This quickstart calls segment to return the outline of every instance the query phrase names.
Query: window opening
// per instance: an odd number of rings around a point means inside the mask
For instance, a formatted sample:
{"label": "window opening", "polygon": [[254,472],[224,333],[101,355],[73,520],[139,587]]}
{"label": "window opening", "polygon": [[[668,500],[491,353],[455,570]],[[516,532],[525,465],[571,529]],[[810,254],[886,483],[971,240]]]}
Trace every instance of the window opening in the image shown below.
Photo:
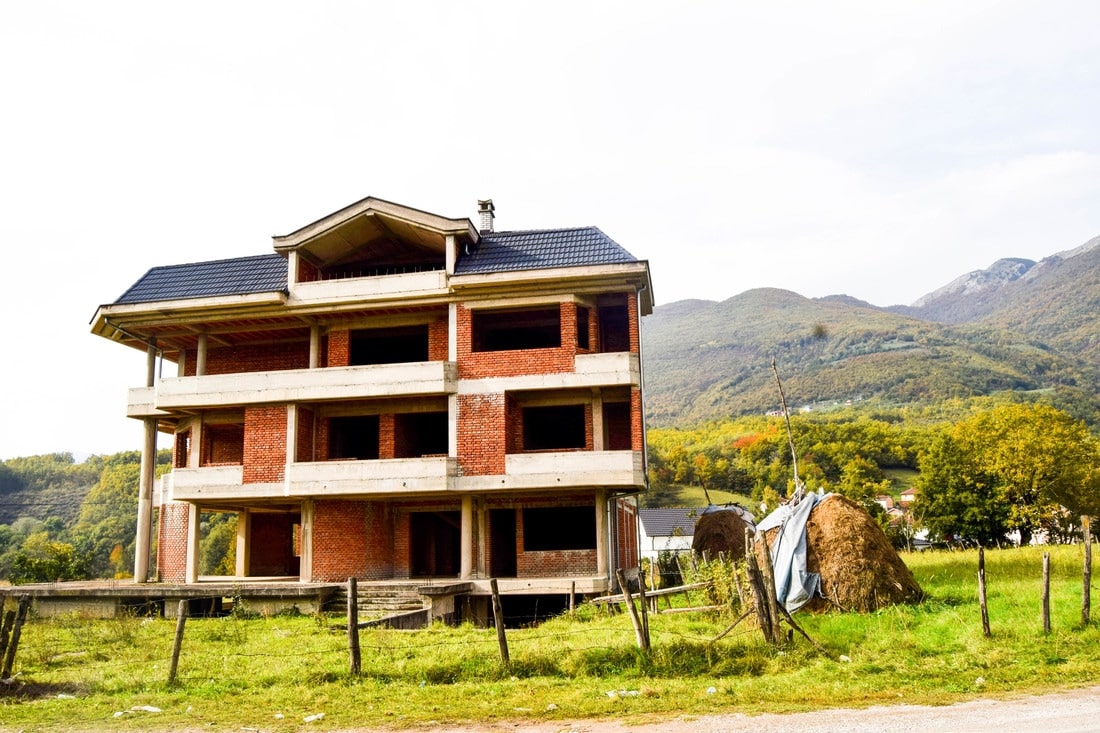
{"label": "window opening", "polygon": [[632,450],[632,444],[630,402],[604,402],[603,407],[603,412],[605,435],[604,443],[607,450]]}
{"label": "window opening", "polygon": [[542,348],[561,348],[560,307],[554,306],[546,308],[502,311],[474,311],[472,317],[472,351],[479,352]]}
{"label": "window opening", "polygon": [[529,407],[522,408],[523,430],[523,451],[586,449],[585,405],[578,405],[564,405]]}
{"label": "window opening", "polygon": [[584,550],[596,548],[596,520],[594,506],[532,508],[524,508],[523,513],[523,535],[524,551]]}
{"label": "window opening", "polygon": [[375,415],[362,416],[336,417],[330,419],[329,430],[329,459],[373,460],[379,458],[379,417]]}
{"label": "window opening", "polygon": [[579,305],[576,310],[577,348],[589,350],[589,309]]}
{"label": "window opening", "polygon": [[350,365],[371,365],[429,361],[429,338],[427,325],[417,326],[353,330],[350,335]]}
{"label": "window opening", "polygon": [[627,298],[625,294],[613,294],[599,297],[597,305],[598,313],[598,323],[600,338],[600,351],[605,353],[610,352],[630,351],[629,314],[627,306]]}
{"label": "window opening", "polygon": [[417,413],[398,414],[394,416],[395,432],[395,458],[414,458],[433,455],[446,455],[448,451],[448,412],[425,412]]}

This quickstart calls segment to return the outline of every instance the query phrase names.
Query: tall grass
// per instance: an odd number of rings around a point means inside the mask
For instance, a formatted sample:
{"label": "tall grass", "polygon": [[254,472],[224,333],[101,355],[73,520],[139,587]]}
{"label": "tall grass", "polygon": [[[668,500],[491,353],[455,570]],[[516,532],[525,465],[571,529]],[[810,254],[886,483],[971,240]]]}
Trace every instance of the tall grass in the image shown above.
{"label": "tall grass", "polygon": [[173,620],[129,618],[98,622],[74,617],[32,621],[25,627],[16,668],[21,675],[0,698],[0,728],[47,730],[301,729],[306,716],[325,713],[310,729],[527,718],[566,719],[612,715],[645,716],[687,713],[786,711],[899,702],[945,703],[981,694],[1000,695],[1091,683],[1100,673],[1097,626],[1080,627],[1080,547],[1052,547],[1052,634],[1042,633],[1039,598],[1043,548],[986,552],[992,639],[983,637],[976,593],[976,552],[929,553],[904,556],[928,596],[920,605],[891,607],[872,614],[801,614],[796,618],[825,654],[797,637],[780,649],[768,647],[749,621],[719,641],[712,640],[733,621],[730,613],[651,614],[652,651],[639,653],[627,614],[610,615],[591,605],[537,626],[507,630],[512,666],[501,667],[495,632],[470,625],[432,627],[422,631],[362,630],[362,674],[350,678],[346,636],[338,618],[304,617],[189,619],[175,686],[166,683],[175,624]]}

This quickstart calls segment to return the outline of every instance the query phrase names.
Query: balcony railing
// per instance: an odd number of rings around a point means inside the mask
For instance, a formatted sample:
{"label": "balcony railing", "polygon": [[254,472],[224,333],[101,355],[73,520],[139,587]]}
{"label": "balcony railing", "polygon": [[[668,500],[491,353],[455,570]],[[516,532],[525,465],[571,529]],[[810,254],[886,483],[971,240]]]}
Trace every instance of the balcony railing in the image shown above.
{"label": "balcony railing", "polygon": [[128,415],[134,417],[153,417],[165,414],[165,410],[268,403],[450,394],[456,390],[456,369],[453,362],[436,361],[395,364],[254,372],[161,379],[155,388],[130,389]]}

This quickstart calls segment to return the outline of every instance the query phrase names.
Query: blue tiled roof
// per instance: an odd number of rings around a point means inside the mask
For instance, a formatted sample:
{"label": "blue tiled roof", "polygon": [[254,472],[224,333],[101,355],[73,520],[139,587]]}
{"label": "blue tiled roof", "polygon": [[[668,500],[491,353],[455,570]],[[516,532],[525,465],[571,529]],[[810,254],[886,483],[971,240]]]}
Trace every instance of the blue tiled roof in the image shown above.
{"label": "blue tiled roof", "polygon": [[282,291],[287,289],[287,260],[278,254],[253,256],[152,268],[140,279],[116,300],[114,304],[128,304],[168,300]]}
{"label": "blue tiled roof", "polygon": [[489,273],[593,265],[635,263],[637,259],[596,227],[488,233],[483,234],[477,249],[459,257],[455,270],[455,275]]}

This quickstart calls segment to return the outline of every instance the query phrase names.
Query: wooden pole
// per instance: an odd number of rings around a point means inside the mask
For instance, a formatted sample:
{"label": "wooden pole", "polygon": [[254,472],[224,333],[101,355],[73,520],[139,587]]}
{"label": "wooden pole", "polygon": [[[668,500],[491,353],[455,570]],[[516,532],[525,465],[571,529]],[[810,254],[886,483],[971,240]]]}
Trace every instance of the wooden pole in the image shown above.
{"label": "wooden pole", "polygon": [[502,664],[506,667],[510,666],[510,659],[507,642],[503,611],[498,586],[497,578],[491,578],[490,585],[492,596],[494,619]]}
{"label": "wooden pole", "polygon": [[1049,634],[1051,631],[1050,606],[1050,553],[1044,553],[1043,558],[1042,593],[1042,616],[1044,633]]}
{"label": "wooden pole", "polygon": [[168,677],[168,684],[171,685],[175,683],[177,675],[178,665],[183,640],[186,621],[188,613],[188,600],[182,599],[178,602],[177,611],[177,621]]}
{"label": "wooden pole", "polygon": [[1087,626],[1090,622],[1091,608],[1091,579],[1092,563],[1091,518],[1086,515],[1082,517],[1082,525],[1084,548],[1083,588],[1081,616],[1083,626]]}
{"label": "wooden pole", "polygon": [[569,600],[569,611],[570,615],[573,615],[575,611],[575,603],[576,583],[575,581],[571,581]]}
{"label": "wooden pole", "polygon": [[347,595],[347,608],[348,624],[347,628],[349,649],[349,674],[354,677],[359,676],[361,671],[361,656],[358,623],[358,600],[357,579],[349,576]]}
{"label": "wooden pole", "polygon": [[0,679],[10,679],[19,642],[22,627],[25,621],[31,600],[29,595],[22,595],[19,600],[17,614],[12,631],[10,640],[3,659],[3,668],[0,672]]}
{"label": "wooden pole", "polygon": [[978,589],[981,618],[983,629],[983,633],[986,638],[991,638],[991,632],[987,604],[984,547],[979,547],[978,560]]}
{"label": "wooden pole", "polygon": [[770,555],[770,550],[767,540],[766,533],[761,532],[761,539],[763,551],[762,577],[766,598],[768,613],[768,618],[772,627],[772,636],[777,643],[782,637],[780,626],[780,605],[776,596],[774,569]]}
{"label": "wooden pole", "polygon": [[616,570],[616,576],[619,583],[622,594],[634,628],[638,647],[644,651],[648,651],[649,647],[644,632],[637,610],[634,605],[633,598],[627,585],[622,569],[620,568]]}
{"label": "wooden pole", "polygon": [[[10,609],[3,613],[3,621],[0,627],[0,661],[5,655],[10,635],[15,621],[16,613],[15,609]],[[2,604],[0,604],[0,609],[2,609]]]}
{"label": "wooden pole", "polygon": [[642,628],[645,639],[645,649],[650,648],[650,639],[648,615],[648,606],[649,602],[646,595],[646,585],[645,576],[639,568],[639,603],[641,615]]}
{"label": "wooden pole", "polygon": [[753,607],[757,617],[759,627],[765,638],[766,643],[774,645],[776,640],[773,633],[773,626],[768,617],[768,605],[765,597],[766,593],[752,540],[748,530],[746,530],[746,566],[749,583],[752,591]]}

